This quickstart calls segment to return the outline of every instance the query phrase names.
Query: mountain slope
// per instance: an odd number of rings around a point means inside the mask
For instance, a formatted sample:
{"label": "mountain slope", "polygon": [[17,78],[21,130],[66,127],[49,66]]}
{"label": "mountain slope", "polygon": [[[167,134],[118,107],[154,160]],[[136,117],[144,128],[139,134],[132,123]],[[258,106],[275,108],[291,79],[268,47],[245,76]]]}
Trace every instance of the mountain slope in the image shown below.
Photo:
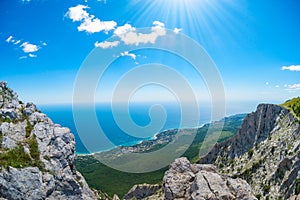
{"label": "mountain slope", "polygon": [[71,134],[69,129],[53,123],[45,114],[39,112],[33,103],[24,104],[18,100],[17,94],[7,87],[6,82],[0,82],[0,183],[0,198],[9,199],[96,199],[95,195],[89,188],[81,174],[75,170],[74,166],[75,150],[75,143],[73,134]]}
{"label": "mountain slope", "polygon": [[251,186],[258,199],[286,199],[293,198],[300,194],[300,176],[298,175],[300,168],[300,130],[299,121],[294,114],[287,109],[281,106],[269,104],[260,104],[255,112],[248,114],[244,120],[241,128],[235,136],[219,144],[216,144],[212,150],[205,156],[200,159],[199,163],[212,163],[219,167],[220,171],[231,175],[235,177],[239,177],[245,179]]}

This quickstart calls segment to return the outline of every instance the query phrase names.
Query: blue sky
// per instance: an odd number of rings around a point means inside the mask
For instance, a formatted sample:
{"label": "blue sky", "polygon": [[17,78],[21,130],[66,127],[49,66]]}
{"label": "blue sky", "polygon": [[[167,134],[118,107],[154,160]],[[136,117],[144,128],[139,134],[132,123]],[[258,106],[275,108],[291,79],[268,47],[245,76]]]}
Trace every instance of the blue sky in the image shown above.
{"label": "blue sky", "polygon": [[[131,31],[135,29],[146,27],[158,27],[160,31],[168,29],[185,34],[195,40],[205,49],[217,66],[223,81],[227,101],[243,102],[247,101],[260,102],[272,102],[277,103],[300,95],[300,1],[296,0],[279,1],[263,0],[242,0],[236,1],[224,0],[103,0],[1,0],[0,5],[0,80],[6,80],[24,101],[33,101],[39,104],[45,104],[68,103],[72,102],[73,85],[78,71],[82,63],[93,49],[106,47],[104,41],[114,35],[122,34],[119,31]],[[121,56],[121,60],[112,66],[112,71],[107,73],[106,80],[113,80],[125,69],[119,66],[135,66],[147,62],[146,57],[153,61],[172,65],[172,62],[163,62],[169,59],[169,55],[156,55],[154,51],[145,52],[124,52]],[[193,70],[185,70],[186,65],[182,64],[177,66],[191,83],[196,91],[205,85],[194,77]],[[105,94],[100,91],[99,100],[105,99]],[[162,97],[168,96],[160,89]],[[180,62],[173,58],[173,64]],[[149,98],[155,89],[151,88]]]}

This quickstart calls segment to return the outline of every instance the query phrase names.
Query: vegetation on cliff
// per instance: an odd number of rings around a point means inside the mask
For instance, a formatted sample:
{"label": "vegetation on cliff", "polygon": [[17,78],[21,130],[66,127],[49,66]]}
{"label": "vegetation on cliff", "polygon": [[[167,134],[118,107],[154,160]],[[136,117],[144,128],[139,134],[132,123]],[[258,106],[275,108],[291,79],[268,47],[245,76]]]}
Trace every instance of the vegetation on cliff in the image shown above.
{"label": "vegetation on cliff", "polygon": [[294,98],[285,102],[286,103],[281,104],[282,106],[288,109],[299,119],[300,119],[300,97],[296,97],[298,98]]}

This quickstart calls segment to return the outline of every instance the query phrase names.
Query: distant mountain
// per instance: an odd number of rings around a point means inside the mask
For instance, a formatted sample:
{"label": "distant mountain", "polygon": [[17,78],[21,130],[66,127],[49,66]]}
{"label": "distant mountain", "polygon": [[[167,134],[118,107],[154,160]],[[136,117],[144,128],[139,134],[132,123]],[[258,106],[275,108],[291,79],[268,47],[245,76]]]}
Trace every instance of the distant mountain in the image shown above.
{"label": "distant mountain", "polygon": [[75,143],[73,134],[71,134],[69,129],[53,123],[47,116],[39,111],[33,103],[23,103],[18,99],[17,94],[10,89],[5,82],[0,82],[0,179],[0,199],[24,199],[28,200],[45,199],[52,199],[77,200],[96,199],[96,195],[88,186],[85,180],[81,174],[75,170],[74,164],[75,152]]}

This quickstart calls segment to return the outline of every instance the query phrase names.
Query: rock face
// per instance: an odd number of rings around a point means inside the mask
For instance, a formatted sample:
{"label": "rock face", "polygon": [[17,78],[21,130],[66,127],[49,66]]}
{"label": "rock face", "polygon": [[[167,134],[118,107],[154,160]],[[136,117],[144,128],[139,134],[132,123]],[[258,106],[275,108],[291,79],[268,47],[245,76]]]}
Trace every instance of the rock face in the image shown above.
{"label": "rock face", "polygon": [[236,177],[240,177],[246,180],[251,186],[254,191],[255,195],[261,199],[296,199],[296,196],[300,194],[300,130],[299,121],[289,110],[277,105],[267,104],[260,104],[255,112],[248,114],[244,120],[241,128],[236,135],[228,140],[216,145],[207,155],[200,159],[200,163],[213,164],[219,167],[220,171]]}
{"label": "rock face", "polygon": [[75,170],[74,166],[75,150],[75,143],[73,134],[71,134],[69,129],[53,123],[45,114],[39,112],[33,103],[24,104],[18,100],[17,94],[7,87],[6,82],[0,82],[0,155],[5,156],[8,160],[16,150],[26,157],[25,162],[13,160],[13,162],[1,165],[0,180],[0,198],[9,199],[96,199],[95,195],[89,188],[81,174]]}
{"label": "rock face", "polygon": [[[139,184],[141,185],[136,185],[132,187],[128,193],[124,196],[124,199],[128,200],[135,199],[160,199],[158,198],[153,198],[158,196],[156,195],[155,195],[161,188],[161,186],[157,184],[153,185],[147,184]],[[148,197],[151,196],[153,197]],[[162,198],[162,195],[161,196]]]}
{"label": "rock face", "polygon": [[185,158],[180,158],[175,160],[175,162],[170,165],[170,169],[165,173],[163,180],[163,187],[165,199],[169,200],[174,199],[182,199],[189,200],[187,199],[208,200],[226,199],[231,200],[232,199],[247,200],[256,199],[252,193],[251,187],[244,180],[237,178],[238,179],[233,179],[224,175],[220,174],[217,170],[215,166],[211,165],[189,164],[191,163]]}

